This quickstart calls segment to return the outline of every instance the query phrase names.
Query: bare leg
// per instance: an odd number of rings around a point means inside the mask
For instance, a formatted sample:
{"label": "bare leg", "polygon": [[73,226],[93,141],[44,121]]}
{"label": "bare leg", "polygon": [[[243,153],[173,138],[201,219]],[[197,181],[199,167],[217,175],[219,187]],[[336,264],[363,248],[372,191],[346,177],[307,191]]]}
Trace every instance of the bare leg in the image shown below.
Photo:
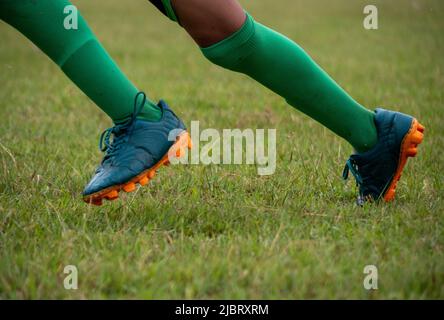
{"label": "bare leg", "polygon": [[181,24],[189,34],[200,47],[208,47],[226,38],[241,28],[246,18],[245,14],[240,4],[235,0],[172,0],[172,4]]}

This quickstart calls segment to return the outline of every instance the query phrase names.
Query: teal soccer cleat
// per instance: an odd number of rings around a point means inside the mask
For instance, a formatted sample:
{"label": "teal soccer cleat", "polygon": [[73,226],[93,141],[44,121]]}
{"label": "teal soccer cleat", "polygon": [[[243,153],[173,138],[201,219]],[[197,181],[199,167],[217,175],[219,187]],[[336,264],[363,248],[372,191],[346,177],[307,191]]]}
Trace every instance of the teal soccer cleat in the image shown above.
{"label": "teal soccer cleat", "polygon": [[[153,178],[157,169],[163,165],[167,165],[171,156],[178,157],[184,155],[185,148],[191,148],[191,141],[184,124],[174,113],[162,99],[158,105],[162,112],[162,118],[157,122],[152,122],[136,119],[145,104],[146,98],[145,93],[139,92],[136,96],[135,101],[134,112],[129,120],[104,131],[101,136],[99,146],[105,155],[95,174],[83,191],[83,198],[85,202],[96,205],[101,205],[103,200],[113,200],[118,198],[120,191],[131,192],[136,189],[136,184],[145,185]],[[139,97],[143,100],[138,104]],[[114,138],[110,142],[111,134]]]}
{"label": "teal soccer cleat", "polygon": [[375,114],[375,122],[378,133],[378,142],[374,148],[364,153],[360,153],[352,155],[347,162],[343,174],[343,178],[347,179],[350,171],[354,177],[359,188],[358,204],[362,205],[367,201],[376,201],[383,199],[387,202],[394,199],[397,185],[404,167],[409,157],[415,157],[417,153],[417,147],[423,140],[424,127],[413,117],[397,112],[388,111],[383,109],[376,109]]}

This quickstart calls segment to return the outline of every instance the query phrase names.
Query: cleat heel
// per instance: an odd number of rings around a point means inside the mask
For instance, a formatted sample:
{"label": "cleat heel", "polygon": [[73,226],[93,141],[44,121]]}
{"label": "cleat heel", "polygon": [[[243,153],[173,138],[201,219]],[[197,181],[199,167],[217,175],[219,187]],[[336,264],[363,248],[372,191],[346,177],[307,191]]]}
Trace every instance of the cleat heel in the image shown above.
{"label": "cleat heel", "polygon": [[403,169],[406,164],[409,157],[416,157],[418,153],[418,145],[421,144],[424,138],[424,133],[425,127],[419,123],[415,118],[412,123],[412,132],[406,138],[404,144],[401,148],[401,156],[399,162],[398,168],[392,181],[387,191],[384,196],[384,201],[388,202],[393,200],[395,196],[397,185],[400,179]]}

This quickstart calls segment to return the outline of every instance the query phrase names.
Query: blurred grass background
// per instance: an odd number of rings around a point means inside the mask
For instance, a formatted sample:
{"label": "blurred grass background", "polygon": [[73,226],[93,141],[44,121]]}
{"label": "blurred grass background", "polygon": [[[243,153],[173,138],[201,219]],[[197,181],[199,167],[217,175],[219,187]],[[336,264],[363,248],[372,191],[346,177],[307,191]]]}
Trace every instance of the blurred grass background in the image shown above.
{"label": "blurred grass background", "polygon": [[[201,128],[277,128],[277,170],[273,176],[259,177],[252,166],[193,166],[164,168],[150,185],[113,203],[97,208],[82,204],[80,193],[100,160],[97,142],[101,130],[111,125],[110,120],[96,107],[32,44],[5,23],[0,23],[0,259],[0,298],[248,298],[263,299],[336,298],[444,298],[443,173],[444,2],[437,0],[415,0],[372,1],[379,8],[379,30],[369,31],[362,28],[363,10],[368,1],[333,0],[240,1],[256,19],[290,37],[306,49],[325,70],[359,101],[370,108],[382,106],[415,115],[427,128],[425,144],[421,145],[418,159],[410,161],[398,188],[398,197],[394,203],[357,208],[354,203],[356,192],[353,183],[343,184],[340,174],[351,149],[346,143],[286,104],[283,100],[246,77],[223,70],[206,61],[182,29],[164,17],[145,1],[80,0],[74,2],[104,45],[133,82],[153,99],[165,98],[186,122],[200,120]],[[77,265],[79,272],[79,290],[69,292],[63,288],[63,267],[69,264]],[[379,270],[379,291],[367,291],[362,287],[364,266],[375,264]]]}

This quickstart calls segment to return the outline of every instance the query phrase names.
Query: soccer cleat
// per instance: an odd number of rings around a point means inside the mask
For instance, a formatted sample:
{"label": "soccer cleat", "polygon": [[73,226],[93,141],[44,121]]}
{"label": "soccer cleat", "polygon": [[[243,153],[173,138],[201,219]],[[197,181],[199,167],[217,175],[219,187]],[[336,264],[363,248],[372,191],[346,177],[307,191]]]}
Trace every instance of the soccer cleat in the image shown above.
{"label": "soccer cleat", "polygon": [[[157,170],[163,165],[168,165],[171,157],[177,158],[183,156],[186,148],[191,148],[191,140],[182,121],[177,117],[164,101],[160,101],[158,105],[162,112],[162,118],[157,122],[152,122],[136,119],[145,104],[146,98],[145,93],[139,92],[136,96],[135,101],[134,112],[129,120],[106,130],[102,133],[98,147],[105,153],[103,160],[83,192],[83,198],[85,202],[96,205],[101,205],[104,199],[109,200],[117,200],[120,191],[131,192],[136,189],[136,184],[145,185],[153,178]],[[137,103],[141,95],[143,99],[140,104]],[[113,135],[112,141],[109,140]]]}
{"label": "soccer cleat", "polygon": [[367,201],[376,201],[383,199],[387,202],[392,201],[395,196],[396,187],[408,158],[416,156],[418,145],[423,141],[424,131],[424,127],[413,117],[397,112],[388,111],[383,109],[376,109],[375,114],[375,123],[378,134],[378,142],[372,149],[364,153],[358,153],[351,156],[344,167],[343,178],[347,179],[350,171],[355,178],[359,191],[358,204],[362,205]]}

